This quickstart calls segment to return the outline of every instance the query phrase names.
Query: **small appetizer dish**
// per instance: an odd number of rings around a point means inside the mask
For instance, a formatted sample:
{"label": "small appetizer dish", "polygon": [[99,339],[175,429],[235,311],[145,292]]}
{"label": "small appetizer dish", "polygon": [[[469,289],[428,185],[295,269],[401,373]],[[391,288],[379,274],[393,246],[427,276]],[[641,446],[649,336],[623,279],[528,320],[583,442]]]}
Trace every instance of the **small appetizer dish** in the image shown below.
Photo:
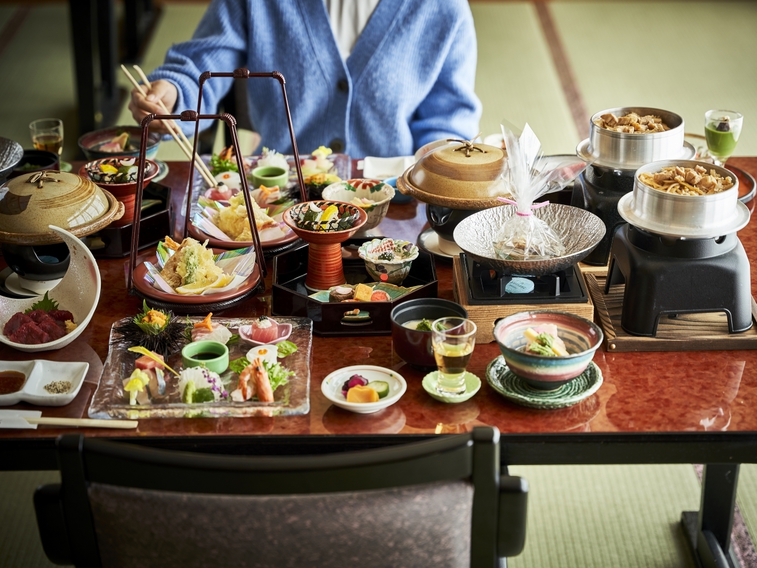
{"label": "small appetizer dish", "polygon": [[[141,126],[130,125],[126,126],[115,126],[87,133],[81,136],[77,141],[87,160],[95,160],[101,158],[107,158],[115,156],[124,156],[139,157],[142,131]],[[153,160],[160,146],[161,136],[158,132],[149,132],[148,137],[148,144],[146,150],[146,157]]]}
{"label": "small appetizer dish", "polygon": [[62,406],[71,402],[79,392],[90,365],[85,362],[68,362],[41,360],[28,361],[0,361],[0,406],[7,406],[16,404],[22,401],[39,406]]}
{"label": "small appetizer dish", "polygon": [[550,390],[556,389],[581,375],[592,360],[595,352],[603,340],[603,332],[595,323],[572,313],[547,310],[538,310],[517,313],[504,318],[497,323],[493,333],[505,361],[511,371],[525,381],[528,385],[537,389]]}
{"label": "small appetizer dish", "polygon": [[261,316],[248,325],[240,326],[238,332],[241,340],[250,344],[257,346],[269,344],[275,344],[288,339],[292,332],[292,323],[281,323],[267,316]]}
{"label": "small appetizer dish", "polygon": [[340,369],[329,374],[323,381],[321,385],[321,390],[325,397],[336,406],[360,414],[368,414],[380,411],[396,403],[403,395],[408,387],[404,378],[396,372],[383,367],[367,365],[357,365]]}
{"label": "small appetizer dish", "polygon": [[390,185],[379,180],[365,179],[351,179],[331,184],[322,191],[322,199],[347,202],[364,209],[367,214],[367,220],[361,229],[360,233],[365,233],[379,225],[387,214],[391,200],[395,194],[395,189]]}
{"label": "small appetizer dish", "polygon": [[[79,175],[85,175],[99,185],[105,185],[110,188],[114,186],[131,187],[135,189],[139,170],[136,157],[114,157],[112,158],[103,158],[86,163],[82,168]],[[158,174],[159,170],[157,163],[152,160],[146,160],[144,172],[144,184],[146,185]]]}
{"label": "small appetizer dish", "polygon": [[418,257],[419,251],[417,246],[407,241],[388,238],[374,239],[361,245],[359,249],[359,257],[364,259],[367,272],[377,282],[386,282],[400,286],[411,270],[412,261]]}

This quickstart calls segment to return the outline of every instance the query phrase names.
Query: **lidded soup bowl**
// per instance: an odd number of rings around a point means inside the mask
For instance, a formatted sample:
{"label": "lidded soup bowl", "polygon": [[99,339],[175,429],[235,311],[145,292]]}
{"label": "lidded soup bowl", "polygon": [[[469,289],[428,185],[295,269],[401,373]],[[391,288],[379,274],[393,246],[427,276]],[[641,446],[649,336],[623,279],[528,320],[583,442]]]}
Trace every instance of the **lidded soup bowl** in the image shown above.
{"label": "lidded soup bowl", "polygon": [[[622,197],[618,204],[618,212],[625,221],[641,229],[665,236],[681,238],[696,238],[700,239],[718,237],[738,231],[748,223],[750,215],[748,208],[738,199],[739,183],[736,175],[723,167],[704,162],[689,160],[663,160],[640,167],[635,174],[633,191]],[[705,171],[704,175],[712,175],[730,179],[733,185],[726,190],[714,193],[687,195],[673,193],[653,187],[643,181],[653,179],[654,174],[662,172],[667,168],[676,168],[696,171],[697,166]]]}
{"label": "lidded soup bowl", "polygon": [[29,245],[50,244],[62,241],[60,237],[48,228],[50,224],[60,227],[79,237],[91,234],[103,228],[124,214],[123,204],[118,203],[114,196],[90,180],[75,174],[56,171],[42,171],[19,176],[8,181],[7,190],[0,199],[0,242]]}
{"label": "lidded soup bowl", "polygon": [[449,140],[426,153],[397,180],[397,187],[404,194],[409,194],[426,203],[454,209],[477,210],[501,204],[496,198],[510,194],[503,177],[507,163],[506,153],[503,149],[485,144],[465,141]]}

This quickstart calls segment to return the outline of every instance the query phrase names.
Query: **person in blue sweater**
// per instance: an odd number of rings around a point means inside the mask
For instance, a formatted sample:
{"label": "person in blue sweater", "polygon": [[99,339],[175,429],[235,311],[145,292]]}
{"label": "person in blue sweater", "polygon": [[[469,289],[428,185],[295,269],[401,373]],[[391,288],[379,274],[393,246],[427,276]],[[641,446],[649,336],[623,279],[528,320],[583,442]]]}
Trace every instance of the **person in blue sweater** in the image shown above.
{"label": "person in blue sweater", "polygon": [[[242,66],[254,72],[280,71],[284,76],[298,148],[307,152],[322,145],[354,157],[411,155],[424,144],[447,137],[471,139],[477,135],[482,106],[474,91],[477,55],[475,27],[467,0],[212,0],[191,40],[171,46],[163,64],[148,75],[152,85],[145,98],[135,88],[129,107],[137,123],[150,113],[165,114],[158,105],[159,99],[174,113],[197,107],[199,77],[204,71],[229,72]],[[264,145],[286,154],[292,152],[279,83],[273,79],[247,79],[250,118]],[[230,89],[233,79],[212,78],[205,82],[202,113],[215,113],[219,102]],[[183,123],[186,134],[193,134],[194,124]]]}

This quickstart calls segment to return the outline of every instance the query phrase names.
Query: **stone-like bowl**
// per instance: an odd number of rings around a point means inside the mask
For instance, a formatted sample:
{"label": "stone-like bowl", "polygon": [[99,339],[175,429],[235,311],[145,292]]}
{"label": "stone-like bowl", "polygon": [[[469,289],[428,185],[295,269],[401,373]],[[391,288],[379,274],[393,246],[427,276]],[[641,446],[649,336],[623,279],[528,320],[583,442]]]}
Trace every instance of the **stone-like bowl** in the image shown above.
{"label": "stone-like bowl", "polygon": [[515,214],[516,208],[509,204],[480,211],[462,220],[454,230],[454,240],[460,248],[477,261],[505,274],[522,274],[538,276],[553,273],[566,268],[580,261],[598,245],[606,231],[605,223],[597,216],[580,208],[559,204],[550,204],[533,210],[534,215],[548,223],[562,240],[567,252],[564,255],[547,259],[525,260],[499,259],[494,248],[494,236],[498,234],[505,221]]}
{"label": "stone-like bowl", "polygon": [[[124,156],[139,157],[142,130],[140,126],[114,126],[84,134],[79,138],[78,143],[87,160],[92,160],[117,156]],[[114,151],[107,151],[101,150],[102,146],[118,137],[122,132],[127,132],[129,136],[129,146],[126,150]],[[148,136],[148,146],[145,153],[147,158],[154,159],[157,153],[161,139],[161,134],[151,131]]]}
{"label": "stone-like bowl", "polygon": [[[572,313],[549,310],[537,310],[517,313],[504,318],[497,323],[494,329],[494,337],[510,370],[534,388],[545,390],[553,390],[581,375],[586,369],[603,340],[603,332],[595,323]],[[525,330],[545,324],[555,324],[558,330],[558,336],[564,341],[569,356],[544,356],[526,353],[525,349],[529,341],[524,334]]]}
{"label": "stone-like bowl", "polygon": [[[399,285],[405,280],[410,271],[413,260],[418,257],[419,252],[418,247],[407,241],[386,238],[372,240],[362,244],[358,250],[359,255],[365,262],[366,270],[375,282],[386,282]],[[397,251],[398,247],[402,250]]]}
{"label": "stone-like bowl", "polygon": [[[359,231],[363,233],[378,226],[387,214],[390,203],[395,194],[395,189],[390,185],[379,180],[367,179],[352,179],[334,183],[325,188],[322,193],[323,199],[352,203],[362,208],[367,213],[367,221]],[[371,204],[359,203],[354,200],[370,200]]]}
{"label": "stone-like bowl", "polygon": [[458,304],[448,300],[437,298],[417,298],[400,303],[392,309],[390,316],[392,332],[392,341],[395,352],[410,366],[424,370],[432,370],[436,368],[436,364],[432,346],[431,331],[420,331],[403,325],[412,321],[426,319],[433,321],[442,317],[455,316],[468,317],[467,309]]}
{"label": "stone-like bowl", "polygon": [[22,159],[24,151],[20,144],[12,140],[5,138],[0,138],[0,182],[6,179],[11,172],[19,163]]}

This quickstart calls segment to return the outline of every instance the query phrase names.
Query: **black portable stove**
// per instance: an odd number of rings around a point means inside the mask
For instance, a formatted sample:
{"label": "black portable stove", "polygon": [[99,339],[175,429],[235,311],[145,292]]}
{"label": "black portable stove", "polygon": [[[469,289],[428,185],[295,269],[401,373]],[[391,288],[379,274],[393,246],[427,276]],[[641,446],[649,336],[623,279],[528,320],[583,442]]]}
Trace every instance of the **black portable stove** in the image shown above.
{"label": "black portable stove", "polygon": [[482,264],[469,257],[463,252],[460,256],[465,281],[469,284],[466,289],[468,304],[479,305],[522,304],[588,303],[588,295],[583,278],[575,265],[552,274],[538,276],[505,274]]}
{"label": "black portable stove", "polygon": [[622,196],[633,190],[635,169],[627,170],[614,169],[590,164],[579,177],[574,186],[571,204],[585,209],[598,216],[604,223],[607,229],[603,238],[590,254],[581,261],[587,264],[602,266],[607,264],[610,254],[614,234],[618,227],[625,223],[618,213],[617,205]]}
{"label": "black portable stove", "polygon": [[749,260],[736,233],[713,238],[695,239],[683,239],[659,235],[625,223],[617,229],[612,242],[610,263],[605,288],[607,294],[612,285],[625,283],[621,322],[622,328],[632,335],[655,337],[660,317],[687,313],[726,312],[730,334],[748,330],[752,326],[750,270]]}

